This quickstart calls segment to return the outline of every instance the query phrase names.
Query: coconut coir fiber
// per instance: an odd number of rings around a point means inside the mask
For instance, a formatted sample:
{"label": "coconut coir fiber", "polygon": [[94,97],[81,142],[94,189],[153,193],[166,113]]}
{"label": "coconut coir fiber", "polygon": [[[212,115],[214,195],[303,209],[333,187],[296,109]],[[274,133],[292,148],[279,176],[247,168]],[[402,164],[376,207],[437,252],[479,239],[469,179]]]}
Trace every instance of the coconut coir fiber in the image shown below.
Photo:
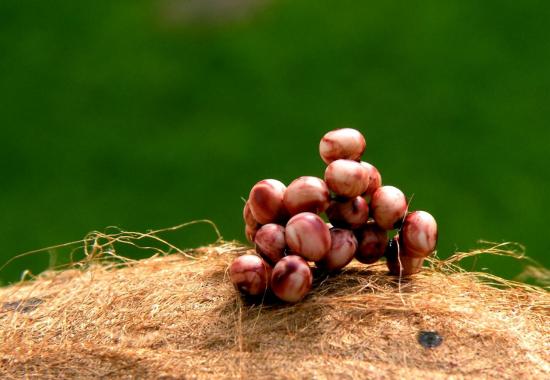
{"label": "coconut coir fiber", "polygon": [[337,276],[318,276],[313,290],[304,301],[294,305],[283,304],[268,296],[261,300],[245,300],[231,287],[226,270],[233,257],[250,249],[236,243],[221,243],[204,248],[125,263],[90,263],[83,268],[44,273],[35,279],[0,289],[0,378],[111,378],[161,378],[166,379],[225,378],[275,379],[282,378],[349,379],[370,378],[485,378],[514,379],[550,377],[550,295],[545,289],[501,280],[495,277],[462,271],[453,265],[453,260],[435,260],[421,273],[408,279],[388,276],[384,263],[368,266],[353,263]]}

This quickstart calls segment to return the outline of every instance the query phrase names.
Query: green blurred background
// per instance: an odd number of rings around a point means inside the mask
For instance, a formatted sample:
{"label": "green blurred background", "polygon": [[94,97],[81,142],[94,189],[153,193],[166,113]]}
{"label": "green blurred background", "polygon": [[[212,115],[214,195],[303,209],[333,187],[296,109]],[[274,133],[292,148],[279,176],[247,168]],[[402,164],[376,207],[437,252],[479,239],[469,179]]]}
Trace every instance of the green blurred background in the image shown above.
{"label": "green blurred background", "polygon": [[[478,247],[478,239],[519,242],[527,246],[527,254],[548,267],[550,263],[544,229],[549,209],[550,95],[550,2],[540,1],[402,1],[254,0],[45,1],[7,0],[0,1],[0,127],[2,131],[0,205],[0,262],[4,262],[20,252],[82,238],[87,232],[113,225],[137,232],[207,217],[217,223],[225,239],[244,239],[241,209],[251,186],[262,178],[277,178],[286,183],[301,175],[323,176],[324,165],[318,155],[318,141],[327,130],[346,125],[360,129],[368,140],[366,160],[380,168],[385,183],[398,186],[408,195],[414,194],[413,208],[429,210],[438,220],[440,228],[439,256]],[[47,252],[16,260],[0,272],[3,283],[17,280],[25,268],[37,273],[47,268],[52,259]],[[194,226],[166,237],[181,247],[191,247],[216,240],[208,226]],[[467,265],[511,278],[520,272],[523,266],[510,259],[480,259]],[[62,262],[67,252],[60,250],[54,263]]]}

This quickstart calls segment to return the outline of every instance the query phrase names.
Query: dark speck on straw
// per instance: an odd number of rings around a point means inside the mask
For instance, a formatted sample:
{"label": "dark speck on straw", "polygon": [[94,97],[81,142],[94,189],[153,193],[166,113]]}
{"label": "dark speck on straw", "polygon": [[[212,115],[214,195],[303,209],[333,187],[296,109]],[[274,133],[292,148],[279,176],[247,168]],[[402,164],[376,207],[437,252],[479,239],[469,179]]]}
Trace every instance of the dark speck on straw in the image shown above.
{"label": "dark speck on straw", "polygon": [[41,304],[44,302],[42,299],[34,297],[24,300],[20,300],[11,302],[7,302],[3,303],[1,310],[3,312],[13,311],[17,311],[23,313],[27,313],[34,310]]}
{"label": "dark speck on straw", "polygon": [[443,337],[436,332],[430,331],[421,331],[418,335],[418,342],[425,348],[434,348],[439,346],[443,341]]}

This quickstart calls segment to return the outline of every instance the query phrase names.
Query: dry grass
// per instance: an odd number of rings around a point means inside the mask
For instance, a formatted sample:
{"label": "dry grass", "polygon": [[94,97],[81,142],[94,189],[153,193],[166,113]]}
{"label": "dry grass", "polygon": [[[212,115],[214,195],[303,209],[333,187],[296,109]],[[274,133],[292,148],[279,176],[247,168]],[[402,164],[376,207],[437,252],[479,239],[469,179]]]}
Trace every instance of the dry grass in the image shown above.
{"label": "dry grass", "polygon": [[[462,271],[455,266],[457,260],[468,254],[459,254],[446,261],[433,260],[430,268],[409,279],[387,276],[384,263],[370,266],[354,263],[337,276],[317,276],[315,289],[301,304],[285,305],[268,296],[263,301],[243,300],[228,282],[226,271],[232,258],[249,250],[238,243],[220,241],[214,245],[184,252],[158,238],[160,230],[142,234],[121,232],[109,235],[94,233],[78,245],[86,248],[86,258],[64,271],[46,272],[36,278],[0,290],[0,378],[19,378],[251,378],[255,379],[298,378],[488,378],[509,379],[550,377],[550,296],[545,289],[507,281],[492,276]],[[143,249],[150,240],[165,245],[152,258],[138,261],[125,260],[116,256],[116,244],[138,245]],[[424,348],[417,340],[420,331],[437,331],[444,339],[437,348]],[[509,245],[498,245],[475,253],[510,254]]]}

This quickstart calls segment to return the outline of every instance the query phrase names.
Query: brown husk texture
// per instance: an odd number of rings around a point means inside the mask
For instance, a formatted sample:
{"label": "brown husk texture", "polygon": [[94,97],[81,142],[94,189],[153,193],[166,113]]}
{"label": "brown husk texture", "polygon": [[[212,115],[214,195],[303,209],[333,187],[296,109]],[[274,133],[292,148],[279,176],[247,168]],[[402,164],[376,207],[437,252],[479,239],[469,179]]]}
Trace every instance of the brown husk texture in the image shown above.
{"label": "brown husk texture", "polygon": [[[134,261],[123,260],[112,253],[113,239],[107,243],[96,236],[83,242],[92,248],[85,260],[67,270],[46,272],[34,279],[0,289],[0,378],[79,378],[161,378],[165,379],[226,378],[274,379],[283,378],[348,379],[371,378],[485,378],[514,379],[550,377],[550,296],[546,289],[507,281],[487,275],[462,271],[453,264],[468,254],[458,254],[445,261],[433,259],[423,272],[410,278],[389,277],[384,262],[369,266],[354,262],[337,275],[317,275],[313,290],[301,303],[290,305],[279,302],[269,295],[256,301],[243,298],[231,287],[226,269],[233,258],[251,249],[241,244],[221,241],[211,246],[168,254],[158,253],[149,259]],[[428,349],[419,344],[418,335],[422,331],[435,331],[444,339],[440,346]],[[156,236],[151,234],[121,235],[120,244]],[[504,253],[508,247],[500,245],[476,253]]]}

